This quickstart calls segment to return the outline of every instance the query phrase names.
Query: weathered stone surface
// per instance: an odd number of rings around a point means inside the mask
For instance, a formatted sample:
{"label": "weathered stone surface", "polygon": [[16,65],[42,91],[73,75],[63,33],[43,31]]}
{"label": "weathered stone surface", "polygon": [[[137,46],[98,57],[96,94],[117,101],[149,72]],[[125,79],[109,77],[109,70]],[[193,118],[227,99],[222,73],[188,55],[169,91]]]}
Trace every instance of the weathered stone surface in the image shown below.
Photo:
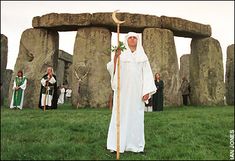
{"label": "weathered stone surface", "polygon": [[2,81],[1,96],[1,105],[4,105],[5,100],[7,99],[9,95],[8,93],[11,80],[12,74],[13,71],[9,69],[5,69],[2,74],[1,77]]}
{"label": "weathered stone surface", "polygon": [[234,44],[233,44],[227,47],[227,52],[226,69],[225,82],[226,92],[225,97],[226,95],[226,103],[229,105],[234,105]]}
{"label": "weathered stone surface", "polygon": [[163,28],[168,29],[172,31],[173,31],[174,35],[177,36],[194,38],[205,37],[210,37],[211,35],[211,29],[210,25],[206,25],[194,22],[179,18],[175,17],[173,17],[161,16],[162,29]]}
{"label": "weathered stone surface", "polygon": [[41,85],[40,81],[42,77],[46,72],[47,66],[52,66],[56,72],[58,55],[59,40],[59,36],[57,32],[43,29],[28,29],[23,32],[21,37],[18,57],[14,68],[14,72],[12,76],[10,89],[9,94],[13,91],[11,91],[14,79],[16,75],[18,70],[23,70],[24,74],[28,79],[28,85],[25,91],[24,107],[29,107],[34,108],[38,107],[39,100],[40,86]]}
{"label": "weathered stone surface", "polygon": [[[125,23],[121,24],[120,33],[126,33],[130,31],[141,33],[146,28],[162,28],[172,30],[175,36],[189,37],[193,38],[206,37],[211,37],[211,29],[210,25],[205,25],[200,23],[194,22],[176,17],[171,17],[163,16],[159,17],[154,15],[150,15],[131,13],[124,12],[120,12],[116,14],[116,15],[119,20],[125,20]],[[33,28],[49,28],[58,31],[75,31],[82,27],[103,27],[107,28],[112,32],[116,32],[116,25],[112,18],[112,12],[100,12],[92,14],[86,13],[75,14],[63,13],[51,13],[41,16],[37,16],[33,18],[32,23]]]}
{"label": "weathered stone surface", "polygon": [[60,86],[64,84],[63,80],[64,80],[65,66],[65,61],[58,59],[58,63],[56,72],[57,80],[57,86]]}
{"label": "weathered stone surface", "polygon": [[190,81],[189,74],[190,73],[189,66],[189,60],[190,54],[184,54],[186,55],[182,55],[180,58],[180,78],[183,79],[181,78],[186,77],[187,80]]}
{"label": "weathered stone surface", "polygon": [[68,84],[68,82],[67,78],[68,74],[71,74],[67,72],[68,65],[69,67],[72,63],[72,57],[74,57],[70,54],[62,50],[59,50],[58,59],[57,72],[56,70],[57,80],[58,85]]}
{"label": "weathered stone surface", "polygon": [[62,60],[67,62],[68,63],[72,63],[73,56],[70,54],[62,50],[59,50],[58,58]]}
{"label": "weathered stone surface", "polygon": [[8,93],[11,80],[12,76],[13,70],[9,69],[6,69],[4,74],[3,81],[4,79],[3,83],[4,81],[3,86],[3,94],[5,98],[8,98],[9,94]]}
{"label": "weathered stone surface", "polygon": [[[86,106],[95,107],[106,107],[110,91],[111,91],[110,78],[109,74],[106,68],[106,64],[110,61],[110,54],[108,51],[111,46],[111,32],[106,29],[98,27],[94,27],[90,28],[80,28],[77,32],[74,49],[72,71],[73,69],[72,82],[72,91],[73,89],[72,98],[72,104],[76,106],[78,100],[82,107]],[[80,94],[78,97],[78,81],[73,71],[77,71],[79,77],[82,77],[88,70],[89,72],[86,78],[85,77],[81,83],[80,81]]]}
{"label": "weathered stone surface", "polygon": [[8,40],[6,36],[2,34],[1,35],[1,73],[2,75],[2,70],[5,70],[7,65],[8,55]]}
{"label": "weathered stone surface", "polygon": [[181,101],[180,102],[181,97],[178,91],[180,83],[179,80],[179,70],[177,56],[176,51],[173,34],[170,30],[164,29],[153,28],[149,28],[144,30],[142,35],[143,45],[145,51],[147,55],[150,62],[151,67],[154,74],[158,72],[161,76],[161,78],[164,82],[164,105],[180,105]]}
{"label": "weathered stone surface", "polygon": [[6,69],[8,57],[8,40],[6,36],[2,34],[1,35],[1,81],[2,85],[1,92],[1,104],[2,106],[4,102],[4,98],[8,98],[6,96],[6,84],[9,84],[9,82],[5,82],[5,78],[4,80],[5,77]]}
{"label": "weathered stone surface", "polygon": [[[119,20],[125,20],[125,23],[121,24],[120,31],[121,32],[126,33],[130,31],[137,32],[141,32],[145,29],[143,28],[157,27],[161,28],[161,21],[160,17],[152,15],[136,14],[121,12],[119,13],[116,14],[116,15]],[[117,24],[113,21],[112,16],[112,12],[108,12],[104,13],[93,13],[92,16],[91,24],[94,26],[100,26],[107,27],[110,31],[115,32],[117,32]]]}
{"label": "weathered stone surface", "polygon": [[56,13],[50,13],[39,17],[41,16],[37,16],[33,18],[32,22],[32,26],[35,28],[48,28],[53,29],[57,31],[76,31],[79,27],[88,26],[90,25],[91,17],[92,15],[88,13],[77,14],[63,13],[60,14]]}
{"label": "weathered stone surface", "polygon": [[69,64],[66,64],[65,68],[65,72],[64,81],[68,88],[72,88],[72,77],[74,73],[72,68],[72,64],[68,63]]}
{"label": "weathered stone surface", "polygon": [[190,68],[191,91],[191,98],[192,104],[197,105],[224,105],[224,98],[225,90],[224,83],[223,78],[224,80],[224,75],[222,57],[222,53],[221,49],[220,44],[216,39],[212,38],[204,38],[200,39],[192,39],[191,45]]}

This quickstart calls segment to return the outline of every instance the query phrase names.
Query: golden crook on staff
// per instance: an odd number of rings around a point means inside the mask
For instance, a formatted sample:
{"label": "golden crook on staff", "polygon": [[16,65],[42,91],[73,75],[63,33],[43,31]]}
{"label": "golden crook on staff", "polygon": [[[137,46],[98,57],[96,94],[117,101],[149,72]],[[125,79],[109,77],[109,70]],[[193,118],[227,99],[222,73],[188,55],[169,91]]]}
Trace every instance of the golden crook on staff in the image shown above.
{"label": "golden crook on staff", "polygon": [[[117,138],[117,148],[116,150],[117,154],[116,152],[117,157],[116,155],[117,160],[119,160],[120,150],[120,59],[118,55],[117,61],[117,65],[118,69],[117,68],[118,75],[117,80],[118,78],[117,91],[118,91],[117,96],[117,103],[116,118],[117,136],[116,134]],[[112,14],[112,18],[117,25],[117,50],[119,47],[119,36],[120,24],[124,23],[126,21],[121,21],[117,19],[116,15],[117,11],[118,11],[120,10],[115,10]],[[117,52],[114,54],[118,54]]]}

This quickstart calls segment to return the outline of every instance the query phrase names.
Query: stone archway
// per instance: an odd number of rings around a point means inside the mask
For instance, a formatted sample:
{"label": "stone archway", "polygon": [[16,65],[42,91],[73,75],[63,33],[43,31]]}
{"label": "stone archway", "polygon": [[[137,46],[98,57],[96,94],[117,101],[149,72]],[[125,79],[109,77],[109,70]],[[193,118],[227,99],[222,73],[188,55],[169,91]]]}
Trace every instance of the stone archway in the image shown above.
{"label": "stone archway", "polygon": [[[84,81],[81,88],[82,92],[81,96],[76,95],[77,88],[76,81],[73,75],[71,76],[73,89],[73,104],[74,106],[79,98],[82,106],[103,107],[108,99],[110,91],[110,82],[108,73],[106,70],[106,64],[110,58],[107,52],[111,45],[111,32],[116,32],[116,26],[111,17],[112,13],[109,12],[105,13],[100,13],[62,14],[52,13],[41,16],[34,17],[32,23],[33,29],[26,30],[22,35],[19,54],[15,67],[15,72],[24,65],[32,65],[31,70],[25,73],[29,75],[33,69],[35,77],[32,78],[33,87],[26,90],[31,90],[36,89],[34,96],[26,96],[24,100],[30,100],[29,102],[25,101],[25,106],[34,107],[38,103],[29,103],[37,101],[38,91],[40,84],[35,78],[39,79],[44,69],[47,64],[41,62],[33,63],[36,57],[47,57],[51,50],[58,52],[58,31],[77,31],[77,35],[74,48],[73,63],[69,70],[72,71],[77,67],[83,65],[88,65],[91,70],[86,81]],[[175,52],[174,36],[193,38],[192,39],[191,47],[192,51],[192,60],[190,66],[190,78],[195,80],[193,93],[195,97],[194,104],[220,104],[222,101],[222,94],[224,90],[223,81],[219,75],[223,75],[223,69],[220,65],[216,72],[216,78],[218,82],[215,88],[221,91],[218,97],[214,100],[206,99],[209,92],[205,92],[197,89],[201,88],[201,84],[206,82],[207,77],[197,77],[202,70],[201,65],[207,63],[205,71],[207,71],[211,68],[215,68],[219,66],[215,64],[222,64],[222,59],[220,50],[214,50],[220,47],[219,43],[215,39],[211,38],[211,29],[210,25],[206,25],[175,17],[147,15],[142,14],[122,13],[118,13],[117,17],[125,21],[120,30],[121,34],[131,31],[142,33],[143,37],[143,44],[147,54],[150,58],[151,65],[154,72],[161,72],[166,83],[165,98],[165,105],[179,105],[178,97],[179,77],[179,72],[176,51]],[[212,55],[212,52],[216,52],[217,58],[215,62],[208,59],[204,59],[200,62],[202,55]],[[57,69],[57,64],[52,61],[58,61],[57,53],[47,61]],[[213,50],[209,50],[211,46],[215,46]],[[201,51],[200,47],[203,47],[203,51]],[[26,36],[31,34],[35,36]],[[192,65],[196,68],[192,69]]]}

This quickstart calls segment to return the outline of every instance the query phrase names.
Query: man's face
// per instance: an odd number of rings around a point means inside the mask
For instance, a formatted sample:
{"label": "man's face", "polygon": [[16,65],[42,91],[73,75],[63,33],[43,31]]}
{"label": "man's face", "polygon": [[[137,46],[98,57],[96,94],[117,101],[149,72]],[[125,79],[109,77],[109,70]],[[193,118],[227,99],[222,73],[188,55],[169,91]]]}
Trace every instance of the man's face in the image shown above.
{"label": "man's face", "polygon": [[50,68],[48,68],[47,71],[48,74],[51,74],[52,73],[52,69]]}
{"label": "man's face", "polygon": [[128,45],[131,47],[136,47],[137,45],[137,37],[133,36],[130,36],[128,39]]}
{"label": "man's face", "polygon": [[22,73],[20,72],[17,73],[18,77],[22,77]]}

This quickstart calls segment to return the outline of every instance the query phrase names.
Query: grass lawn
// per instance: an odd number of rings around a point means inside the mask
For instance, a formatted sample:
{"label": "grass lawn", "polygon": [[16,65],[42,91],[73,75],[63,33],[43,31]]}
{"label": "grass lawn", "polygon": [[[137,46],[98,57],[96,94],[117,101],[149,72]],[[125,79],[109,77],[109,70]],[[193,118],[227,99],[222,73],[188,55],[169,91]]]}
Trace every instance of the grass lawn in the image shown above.
{"label": "grass lawn", "polygon": [[[109,123],[111,116],[111,111],[107,109],[86,108],[78,109],[67,104],[59,106],[57,110],[51,110],[44,112],[38,109],[26,108],[22,110],[11,110],[7,107],[1,108],[1,160],[88,160],[116,160],[116,154],[109,152],[106,148],[106,142]],[[190,107],[165,107],[163,112],[145,112],[145,153],[138,153],[126,152],[120,155],[120,160],[215,160],[229,160],[230,146],[230,130],[234,130],[234,106],[212,107]]]}

